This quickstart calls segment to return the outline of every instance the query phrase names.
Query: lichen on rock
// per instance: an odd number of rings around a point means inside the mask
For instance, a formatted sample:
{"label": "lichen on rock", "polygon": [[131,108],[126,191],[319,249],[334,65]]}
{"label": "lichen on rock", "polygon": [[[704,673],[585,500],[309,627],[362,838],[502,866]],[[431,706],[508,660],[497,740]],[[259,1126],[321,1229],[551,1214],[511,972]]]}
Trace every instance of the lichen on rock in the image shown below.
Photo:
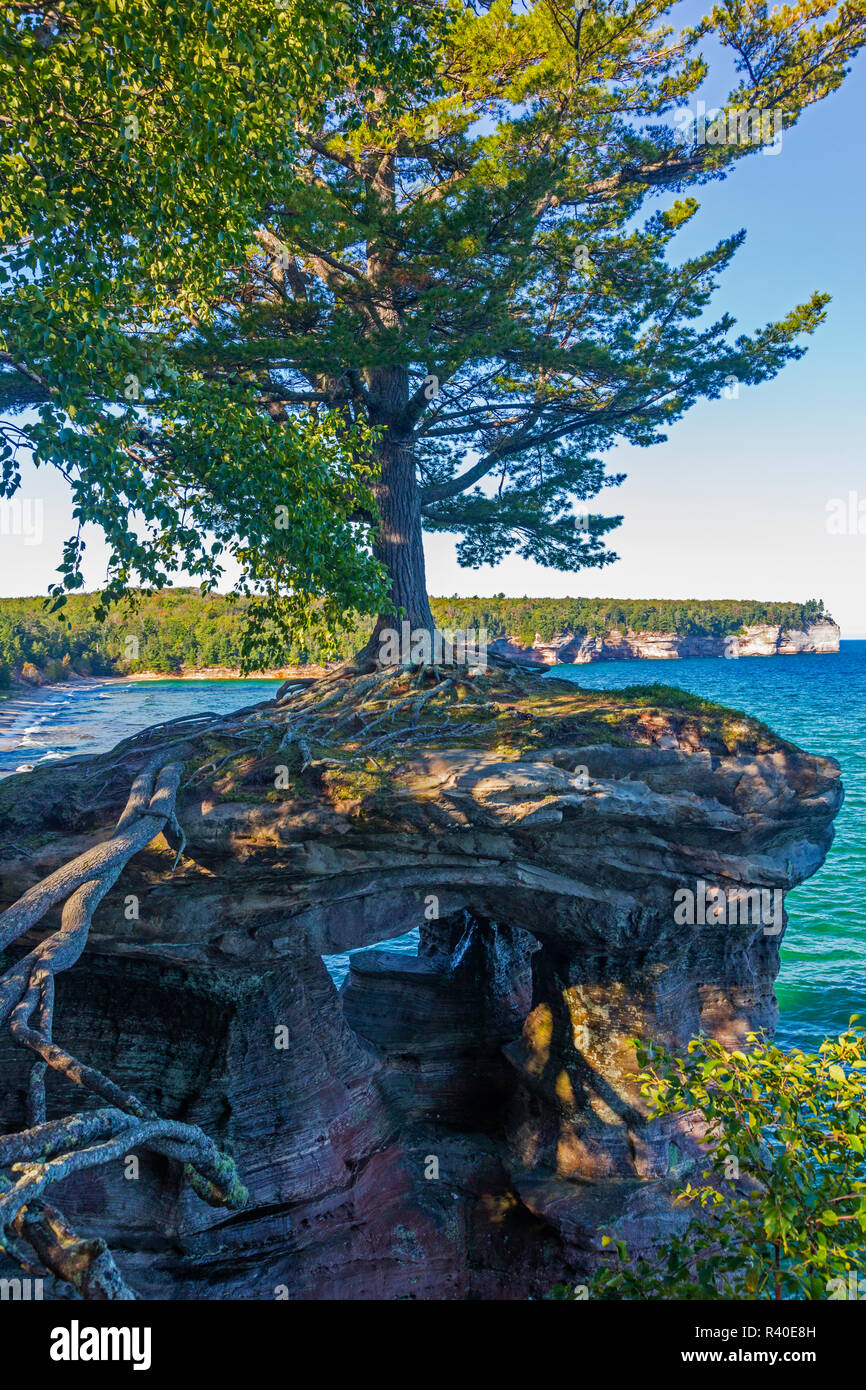
{"label": "lichen on rock", "polygon": [[[602,1223],[612,1223],[640,1243],[670,1221],[670,1178],[696,1150],[692,1121],[647,1121],[630,1040],[656,1038],[675,1048],[701,1030],[730,1043],[775,1023],[780,937],[753,921],[740,926],[677,924],[675,893],[703,881],[726,894],[754,888],[784,894],[823,863],[842,796],[838,765],[789,745],[753,719],[665,687],[595,693],[507,666],[484,671],[395,669],[357,677],[345,672],[283,689],[278,700],[226,717],[206,716],[147,731],[109,753],[10,778],[0,786],[4,903],[107,833],[133,773],[163,745],[185,766],[176,809],[187,840],[179,864],[159,838],[132,862],[95,914],[88,953],[57,987],[70,1049],[128,1085],[163,1114],[200,1125],[235,1162],[251,1200],[228,1218],[205,1207],[156,1159],[133,1185],[114,1173],[69,1179],[67,1208],[80,1228],[109,1238],[122,1274],[146,1296],[360,1298],[525,1297],[593,1264]],[[27,1063],[4,1043],[0,1129],[21,1126]],[[361,949],[339,994],[321,956]],[[421,930],[418,959],[377,947],[414,926]]]}

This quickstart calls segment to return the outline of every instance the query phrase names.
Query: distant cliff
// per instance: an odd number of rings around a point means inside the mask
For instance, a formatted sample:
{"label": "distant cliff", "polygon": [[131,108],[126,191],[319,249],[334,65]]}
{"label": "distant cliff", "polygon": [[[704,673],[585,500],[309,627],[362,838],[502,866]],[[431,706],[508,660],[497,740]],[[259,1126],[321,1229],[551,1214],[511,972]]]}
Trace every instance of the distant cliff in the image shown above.
{"label": "distant cliff", "polygon": [[633,659],[670,659],[686,657],[741,657],[832,653],[839,651],[840,629],[831,619],[820,619],[801,628],[791,628],[776,624],[758,624],[745,627],[741,632],[722,635],[624,630],[614,629],[599,636],[565,631],[545,641],[539,635],[529,644],[510,636],[493,639],[489,648],[504,655],[523,656],[530,655],[547,665],[564,664],[585,664],[594,662]]}
{"label": "distant cliff", "polygon": [[[493,650],[535,652],[547,664],[633,657],[661,657],[838,650],[839,632],[820,599],[803,602],[750,600],[506,597],[502,594],[489,597],[430,597],[432,615],[440,629],[485,631]],[[249,615],[249,599],[179,588],[138,595],[136,603],[101,616],[99,593],[70,595],[61,617],[47,612],[43,598],[0,598],[0,687],[41,684],[90,676],[160,675],[221,679],[240,674]],[[335,660],[350,658],[369,638],[373,619],[347,612],[338,631],[326,635],[314,627],[287,643],[269,636],[247,655],[259,674],[280,677],[304,666],[310,675]]]}

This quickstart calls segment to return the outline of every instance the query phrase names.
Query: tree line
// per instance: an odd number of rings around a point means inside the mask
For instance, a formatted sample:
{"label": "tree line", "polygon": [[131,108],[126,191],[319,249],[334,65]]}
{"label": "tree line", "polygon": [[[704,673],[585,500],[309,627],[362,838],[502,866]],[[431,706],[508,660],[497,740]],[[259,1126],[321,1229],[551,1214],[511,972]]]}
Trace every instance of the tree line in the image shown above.
{"label": "tree line", "polygon": [[537,637],[546,642],[558,634],[601,636],[614,630],[723,637],[757,624],[779,625],[787,629],[803,628],[813,622],[829,618],[820,599],[803,603],[736,600],[571,598],[508,598],[501,594],[490,598],[431,599],[436,622],[443,627],[487,627],[489,640],[506,635],[528,645]]}
{"label": "tree line", "polygon": [[[172,675],[189,668],[242,667],[244,633],[251,600],[236,596],[204,595],[188,587],[139,596],[134,606],[114,608],[104,619],[99,616],[100,594],[71,595],[60,617],[48,612],[43,598],[0,598],[0,683],[8,685],[12,674],[32,665],[48,680],[60,680],[72,672],[82,675],[123,675],[147,670]],[[725,636],[761,622],[796,629],[829,617],[822,601],[765,603],[748,600],[623,600],[603,598],[509,598],[501,594],[490,597],[431,598],[431,607],[437,625],[446,629],[486,629],[489,640],[509,636],[528,646],[537,637],[546,642],[559,633],[599,636],[615,629],[695,635]],[[352,613],[324,639],[317,623],[291,641],[276,632],[262,638],[254,654],[259,669],[319,663],[354,655],[369,634],[372,620]]]}
{"label": "tree line", "polygon": [[686,27],[671,0],[463,4],[463,0],[281,0],[275,4],[236,0],[77,0],[70,6],[21,0],[0,10],[0,81],[5,95],[0,160],[0,499],[17,495],[27,458],[59,471],[71,490],[75,523],[59,557],[55,605],[84,590],[84,527],[97,525],[107,545],[106,592],[112,603],[133,588],[163,589],[179,569],[213,590],[233,571],[262,601],[249,614],[254,633],[276,626],[301,646],[316,617],[326,637],[346,612],[407,616],[415,628],[432,629],[422,532],[454,536],[458,563],[474,570],[514,554],[565,574],[615,561],[606,539],[622,520],[605,495],[623,480],[605,464],[616,448],[658,444],[695,404],[768,381],[801,356],[826,316],[829,296],[819,289],[769,323],[741,329],[720,293],[747,232],[733,224],[710,245],[695,231],[699,189],[760,154],[766,133],[711,138],[703,122],[679,119],[710,89],[724,111],[763,112],[788,133],[842,84],[866,38],[866,8],[839,0],[804,0],[782,7],[728,0]]}

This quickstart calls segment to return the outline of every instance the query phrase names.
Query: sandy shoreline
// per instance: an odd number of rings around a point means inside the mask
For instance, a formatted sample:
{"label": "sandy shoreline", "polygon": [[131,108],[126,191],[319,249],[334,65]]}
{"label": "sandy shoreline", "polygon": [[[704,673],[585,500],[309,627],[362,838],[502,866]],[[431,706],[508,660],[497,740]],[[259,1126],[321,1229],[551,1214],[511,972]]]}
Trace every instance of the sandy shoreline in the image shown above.
{"label": "sandy shoreline", "polygon": [[254,681],[279,681],[326,675],[331,668],[310,664],[305,666],[278,668],[274,670],[254,671],[242,676],[238,668],[225,668],[219,667],[195,669],[174,674],[169,674],[152,671],[138,672],[119,678],[128,681]]}
{"label": "sandy shoreline", "polygon": [[40,686],[14,685],[7,691],[0,691],[0,737],[25,713],[32,709],[34,714],[60,692],[70,693],[75,691],[121,684],[157,682],[206,682],[220,681],[244,683],[255,681],[282,681],[304,671],[309,675],[321,674],[320,668],[293,668],[285,673],[281,671],[251,674],[243,677],[227,668],[209,668],[204,670],[173,675],[156,672],[141,672],[122,676],[80,677],[70,680],[46,683]]}

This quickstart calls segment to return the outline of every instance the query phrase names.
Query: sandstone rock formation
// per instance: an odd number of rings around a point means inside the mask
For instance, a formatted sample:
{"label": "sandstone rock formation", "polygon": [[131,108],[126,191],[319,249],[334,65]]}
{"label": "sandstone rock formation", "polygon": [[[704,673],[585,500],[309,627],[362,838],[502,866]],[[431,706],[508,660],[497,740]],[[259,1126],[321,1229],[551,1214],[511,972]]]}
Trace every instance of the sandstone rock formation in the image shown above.
{"label": "sandstone rock formation", "polygon": [[546,665],[565,664],[583,664],[601,661],[636,659],[669,659],[691,657],[741,657],[832,653],[839,650],[840,629],[834,622],[821,620],[804,629],[793,629],[767,624],[746,627],[742,633],[723,637],[613,630],[599,637],[563,632],[547,642],[537,636],[532,646],[524,646],[513,638],[495,639],[489,646],[493,652],[512,657],[531,655],[533,659]]}
{"label": "sandstone rock formation", "polygon": [[[118,1165],[75,1176],[63,1185],[63,1207],[82,1232],[104,1235],[127,1282],[145,1298],[523,1298],[583,1272],[598,1258],[601,1231],[611,1224],[640,1244],[672,1219],[667,1192],[696,1149],[689,1122],[647,1122],[629,1039],[653,1037],[679,1047],[700,1029],[731,1043],[774,1023],[780,937],[756,920],[742,926],[677,925],[674,893],[702,881],[730,893],[746,888],[788,891],[823,863],[842,794],[837,764],[794,748],[746,718],[673,691],[663,705],[494,668],[485,674],[332,681],[220,720],[183,721],[128,741],[112,754],[72,760],[0,783],[2,905],[108,832],[134,774],[161,741],[186,765],[176,808],[187,842],[178,870],[162,838],[133,860],[97,912],[85,957],[57,983],[57,1011],[69,1049],[135,1091],[163,1114],[199,1126],[234,1158],[251,1198],[243,1212],[214,1212],[185,1187],[168,1159],[143,1157],[134,1180]],[[0,1039],[0,1133],[23,1127],[28,1060]],[[321,957],[362,947],[339,994]],[[420,926],[418,959],[376,949],[378,942]],[[69,1111],[69,1086],[60,1081],[50,1093],[49,1114]]]}

